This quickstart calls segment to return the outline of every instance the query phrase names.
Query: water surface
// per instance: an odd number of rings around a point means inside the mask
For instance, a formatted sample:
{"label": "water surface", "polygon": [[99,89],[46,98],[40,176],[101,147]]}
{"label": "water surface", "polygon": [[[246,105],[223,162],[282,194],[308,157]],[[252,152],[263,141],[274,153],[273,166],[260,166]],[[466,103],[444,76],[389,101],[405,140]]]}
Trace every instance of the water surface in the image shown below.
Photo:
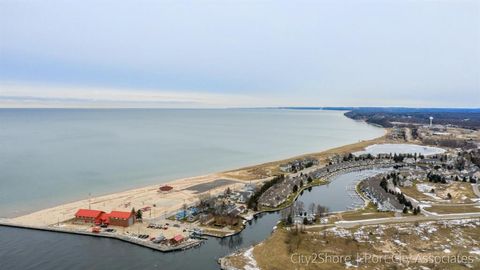
{"label": "water surface", "polygon": [[[280,218],[279,213],[267,213],[261,215],[252,221],[240,234],[222,239],[210,238],[200,247],[180,252],[164,253],[133,245],[116,240],[92,237],[0,227],[0,261],[5,269],[30,269],[34,270],[55,269],[148,269],[180,270],[219,269],[217,262],[218,258],[225,256],[241,248],[245,248],[262,241],[269,236]],[[332,211],[339,211],[348,209],[356,201],[346,191],[346,187],[350,186],[359,180],[384,170],[366,170],[361,172],[353,172],[335,177],[329,185],[317,186],[310,191],[306,191],[297,199],[304,202],[306,207],[311,203],[320,204],[327,207]]]}
{"label": "water surface", "polygon": [[321,151],[326,149],[377,137],[383,135],[383,130],[363,123],[354,121],[343,116],[343,112],[331,111],[308,111],[267,109],[173,110],[150,109],[86,110],[66,109],[0,109],[0,217],[16,215],[70,201],[86,198],[90,192],[94,196],[176,179],[210,173],[289,157],[305,153]]}

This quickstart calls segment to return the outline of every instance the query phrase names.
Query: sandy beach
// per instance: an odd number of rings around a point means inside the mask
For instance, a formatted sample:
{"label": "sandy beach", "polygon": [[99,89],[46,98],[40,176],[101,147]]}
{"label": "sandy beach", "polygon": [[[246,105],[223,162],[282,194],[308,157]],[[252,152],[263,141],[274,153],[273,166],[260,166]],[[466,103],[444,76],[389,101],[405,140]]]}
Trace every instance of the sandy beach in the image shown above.
{"label": "sandy beach", "polygon": [[[212,195],[220,193],[229,187],[233,190],[240,189],[246,183],[256,183],[264,181],[276,174],[280,173],[278,165],[294,159],[306,156],[316,157],[322,165],[330,155],[348,153],[362,150],[367,146],[374,144],[387,142],[388,129],[384,135],[377,138],[343,146],[316,153],[312,153],[276,161],[223,172],[175,180],[167,183],[158,184],[100,196],[89,198],[74,202],[64,204],[8,219],[12,223],[25,225],[48,226],[72,219],[79,208],[96,209],[108,212],[113,210],[124,211],[129,211],[133,208],[138,209],[149,206],[153,210],[144,214],[149,218],[164,217],[182,208],[184,204],[192,205],[198,201],[200,195],[208,193]],[[174,188],[168,192],[158,192],[159,186],[168,185]]]}

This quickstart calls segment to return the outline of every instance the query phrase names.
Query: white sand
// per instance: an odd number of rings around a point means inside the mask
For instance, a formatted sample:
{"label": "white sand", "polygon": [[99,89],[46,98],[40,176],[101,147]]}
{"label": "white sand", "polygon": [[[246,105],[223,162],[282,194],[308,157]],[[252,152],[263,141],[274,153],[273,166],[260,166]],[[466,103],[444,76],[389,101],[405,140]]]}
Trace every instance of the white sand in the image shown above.
{"label": "white sand", "polygon": [[[92,198],[90,200],[90,208],[107,212],[114,210],[121,211],[129,211],[133,208],[138,209],[148,206],[152,208],[151,213],[147,212],[143,214],[145,218],[154,218],[172,214],[177,210],[182,208],[183,204],[191,205],[197,202],[200,194],[186,189],[192,186],[226,178],[218,174],[210,174],[210,175],[181,179],[166,183],[159,184]],[[73,202],[42,210],[25,215],[9,219],[8,220],[13,223],[25,225],[46,226],[55,224],[59,222],[65,221],[73,218],[77,210],[81,208],[89,209],[89,199],[85,199],[79,201]],[[228,186],[232,189],[239,189],[244,186],[244,182],[239,181],[232,184],[219,187],[212,189],[205,193],[216,194],[223,192]],[[173,187],[172,191],[159,193],[158,188],[162,185],[169,185]],[[157,207],[153,207],[154,203]]]}

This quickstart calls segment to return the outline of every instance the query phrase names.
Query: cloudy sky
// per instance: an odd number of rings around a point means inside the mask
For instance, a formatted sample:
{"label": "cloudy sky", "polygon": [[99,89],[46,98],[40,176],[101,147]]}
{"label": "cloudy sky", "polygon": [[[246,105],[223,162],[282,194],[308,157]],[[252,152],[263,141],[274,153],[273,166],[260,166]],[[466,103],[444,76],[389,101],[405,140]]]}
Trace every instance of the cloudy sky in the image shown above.
{"label": "cloudy sky", "polygon": [[401,106],[424,107],[480,107],[480,1],[400,1],[394,0],[372,1],[260,1],[181,1],[98,1],[0,0],[0,107],[208,107],[301,106]]}

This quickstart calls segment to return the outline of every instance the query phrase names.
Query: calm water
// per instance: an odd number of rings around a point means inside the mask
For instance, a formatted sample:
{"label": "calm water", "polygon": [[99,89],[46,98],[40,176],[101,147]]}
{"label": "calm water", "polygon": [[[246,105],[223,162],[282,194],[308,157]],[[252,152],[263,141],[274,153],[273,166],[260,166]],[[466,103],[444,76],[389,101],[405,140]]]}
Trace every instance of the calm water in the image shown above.
{"label": "calm water", "polygon": [[[222,239],[209,238],[201,247],[181,252],[161,253],[115,240],[37,231],[6,228],[0,226],[0,260],[2,269],[94,269],[152,269],[179,270],[218,269],[217,259],[222,257],[240,248],[246,247],[259,242],[268,237],[279,219],[279,213],[269,213],[259,217],[238,235]],[[306,190],[299,200],[304,202],[307,207],[311,202],[326,206],[332,211],[346,210],[352,203],[352,199],[345,191],[345,187],[362,178],[378,173],[380,170],[369,170],[337,176],[329,185],[314,187],[310,192]],[[294,265],[285,267],[290,270]]]}
{"label": "calm water", "polygon": [[383,135],[383,130],[344,117],[342,112],[330,111],[266,110],[78,110],[52,109],[0,109],[0,217],[16,215],[65,202],[85,198],[90,192],[94,196],[184,177],[204,174],[288,157],[308,152],[314,152]]}
{"label": "calm water", "polygon": [[[347,119],[341,112],[325,111],[253,110],[6,110],[0,110],[0,216],[6,216],[36,209],[70,200],[85,198],[89,192],[96,195],[188,176],[203,174],[325,149],[379,136],[384,132],[380,129]],[[0,227],[0,269],[218,269],[217,259],[239,248],[246,247],[267,238],[278,219],[278,213],[270,213],[258,218],[239,235],[220,240],[211,238],[200,248],[180,252],[164,254],[114,240]],[[305,200],[319,202],[333,210],[341,210],[351,205],[351,198],[345,195],[345,186],[357,179],[354,174],[329,185],[316,188],[300,197]]]}

